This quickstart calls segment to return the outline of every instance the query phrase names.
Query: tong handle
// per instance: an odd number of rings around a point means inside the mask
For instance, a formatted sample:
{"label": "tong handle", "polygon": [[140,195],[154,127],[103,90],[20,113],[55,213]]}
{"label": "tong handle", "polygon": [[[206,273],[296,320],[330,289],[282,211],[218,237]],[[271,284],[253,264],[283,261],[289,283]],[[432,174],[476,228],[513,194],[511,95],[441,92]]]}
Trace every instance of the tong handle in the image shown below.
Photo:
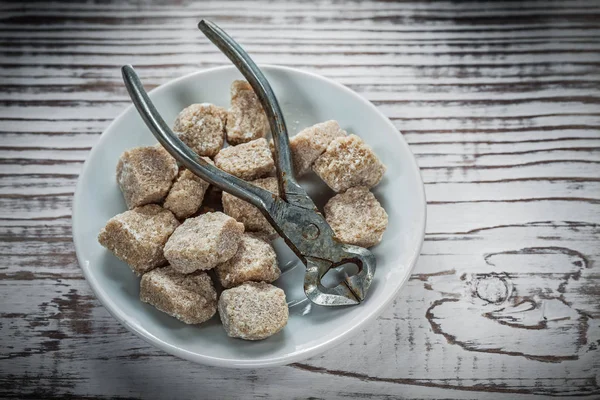
{"label": "tong handle", "polygon": [[168,126],[157,111],[143,87],[142,83],[131,65],[126,65],[121,68],[124,82],[132,101],[148,128],[165,149],[177,160],[197,176],[227,192],[248,202],[262,210],[268,210],[272,207],[273,199],[272,193],[242,180],[211,165],[201,158],[179,138]]}
{"label": "tong handle", "polygon": [[275,153],[275,158],[280,196],[287,201],[311,209],[316,208],[302,187],[296,182],[295,178],[290,150],[288,133],[284,117],[276,97],[268,81],[262,72],[250,57],[233,38],[211,21],[201,20],[197,26],[205,35],[214,44],[229,58],[250,84],[257,96],[268,118],[274,143]]}

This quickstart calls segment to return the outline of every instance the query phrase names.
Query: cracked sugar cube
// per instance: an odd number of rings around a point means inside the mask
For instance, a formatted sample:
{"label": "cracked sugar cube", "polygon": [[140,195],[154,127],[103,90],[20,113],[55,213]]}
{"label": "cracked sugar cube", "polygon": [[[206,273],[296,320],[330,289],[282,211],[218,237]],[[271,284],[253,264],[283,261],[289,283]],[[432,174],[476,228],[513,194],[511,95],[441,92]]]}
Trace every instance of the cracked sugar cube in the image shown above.
{"label": "cracked sugar cube", "polygon": [[208,320],[213,317],[217,309],[217,294],[212,281],[206,272],[198,272],[191,274],[182,274],[168,266],[149,271],[142,276],[140,284],[140,300],[153,306],[159,310],[176,318],[187,324],[199,324]]}
{"label": "cracked sugar cube", "polygon": [[262,282],[247,282],[239,286],[224,290],[218,302],[218,311],[225,330],[230,337],[239,338],[246,340],[263,340],[275,334],[283,329],[287,323],[289,313],[284,291],[268,283]]}
{"label": "cracked sugar cube", "polygon": [[246,143],[228,147],[223,149],[214,159],[215,165],[220,169],[244,180],[252,180],[272,175],[275,169],[274,161],[266,139],[260,138]]}
{"label": "cracked sugar cube", "polygon": [[345,192],[337,195],[330,199],[324,208],[325,218],[333,230],[337,238],[343,243],[355,245],[367,248],[380,243],[388,224],[388,216],[386,212],[379,202],[367,187],[355,187],[349,189]]}
{"label": "cracked sugar cube", "polygon": [[266,137],[269,129],[269,125],[267,117],[257,96],[248,82],[241,80],[235,80],[231,86],[231,107],[228,113],[226,129],[227,142],[233,145],[244,143],[257,139]]}
{"label": "cracked sugar cube", "polygon": [[[223,192],[222,196],[223,212],[244,224],[246,230],[252,232],[263,232],[270,237],[276,237],[276,231],[271,225],[258,208],[249,203],[234,196],[228,193]],[[279,194],[277,179],[273,177],[269,177],[250,181],[250,183],[267,190],[275,194]]]}
{"label": "cracked sugar cube", "polygon": [[[209,183],[205,181],[187,169],[182,168],[176,180],[170,190],[164,202],[163,207],[173,212],[178,219],[184,219],[196,213],[202,204],[206,191],[209,187]],[[208,157],[202,157],[204,160],[213,165],[215,164]]]}
{"label": "cracked sugar cube", "polygon": [[128,209],[148,204],[161,202],[165,198],[178,171],[177,161],[161,146],[157,146],[137,147],[124,152],[119,159],[116,170],[117,181],[122,192]]}
{"label": "cracked sugar cube", "polygon": [[221,149],[224,143],[225,127],[227,119],[227,111],[223,108],[207,103],[193,104],[181,111],[177,117],[173,126],[173,130],[178,134],[179,138],[200,156],[214,157]]}
{"label": "cracked sugar cube", "polygon": [[374,152],[360,137],[353,134],[348,136],[339,137],[331,141],[326,150],[313,164],[313,170],[330,188],[337,192],[342,192],[352,187],[359,186],[365,186],[370,188],[378,184],[381,180],[386,169]]}
{"label": "cracked sugar cube", "polygon": [[139,275],[167,263],[163,253],[163,248],[171,235],[180,224],[172,213],[158,205],[152,204],[133,209],[117,215],[109,220],[106,225],[100,232],[98,238],[99,243],[113,253],[117,257],[129,265],[134,272]]}
{"label": "cracked sugar cube", "polygon": [[304,129],[294,136],[290,138],[290,146],[294,167],[296,177],[300,177],[308,172],[315,161],[327,148],[330,142],[336,138],[345,136],[348,134],[341,129],[337,121],[332,120],[314,125],[308,128]]}
{"label": "cracked sugar cube", "polygon": [[164,248],[164,254],[173,269],[181,273],[191,273],[197,270],[209,270],[233,257],[236,253],[244,230],[243,224],[220,212],[209,212],[196,217],[187,219],[176,229],[167,242]]}
{"label": "cracked sugar cube", "polygon": [[272,282],[279,278],[281,272],[278,266],[276,254],[274,248],[267,242],[251,234],[245,233],[242,237],[236,255],[229,260],[217,266],[215,270],[221,284],[225,288],[233,287],[248,281],[257,281]]}

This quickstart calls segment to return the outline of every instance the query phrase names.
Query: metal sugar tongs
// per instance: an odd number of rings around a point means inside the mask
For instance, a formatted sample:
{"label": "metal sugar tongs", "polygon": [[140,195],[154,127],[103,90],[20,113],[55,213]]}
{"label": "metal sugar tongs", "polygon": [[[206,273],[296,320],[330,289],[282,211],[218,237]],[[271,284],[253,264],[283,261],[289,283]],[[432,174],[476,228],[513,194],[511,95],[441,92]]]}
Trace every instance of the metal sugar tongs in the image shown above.
{"label": "metal sugar tongs", "polygon": [[[376,263],[374,255],[366,248],[344,244],[335,239],[334,232],[305,191],[294,178],[287,128],[278,102],[266,78],[249,56],[229,35],[212,22],[203,20],[197,26],[233,63],[249,82],[260,101],[268,118],[274,141],[277,175],[280,197],[214,167],[203,160],[174,134],[162,118],[150,100],[132,66],[128,65],[122,67],[123,79],[133,103],[151,132],[170,154],[189,170],[206,181],[227,192],[250,203],[259,209],[287,244],[306,266],[304,290],[308,298],[315,304],[327,306],[356,305],[364,300],[375,273]],[[323,287],[321,280],[330,269],[348,263],[355,263],[359,269],[357,274],[346,278],[334,288]]]}

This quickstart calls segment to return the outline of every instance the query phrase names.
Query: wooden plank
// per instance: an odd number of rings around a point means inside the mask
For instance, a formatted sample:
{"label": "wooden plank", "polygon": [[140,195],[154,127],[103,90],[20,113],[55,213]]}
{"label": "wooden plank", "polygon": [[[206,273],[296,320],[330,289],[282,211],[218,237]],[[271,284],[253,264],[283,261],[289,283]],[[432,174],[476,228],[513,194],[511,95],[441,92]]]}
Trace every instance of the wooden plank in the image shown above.
{"label": "wooden plank", "polygon": [[[341,360],[337,349],[307,363],[294,364],[291,368],[322,375],[330,379],[347,379],[365,383],[382,382],[430,387],[460,388],[466,385],[483,385],[491,392],[584,394],[595,393],[593,369],[598,367],[598,360],[590,357],[594,341],[599,338],[600,327],[596,325],[581,326],[580,315],[600,316],[598,304],[586,304],[587,294],[577,285],[580,280],[599,280],[600,275],[591,271],[586,259],[599,254],[595,243],[599,227],[578,227],[578,232],[569,238],[575,243],[574,250],[553,237],[527,239],[547,232],[556,236],[572,228],[546,225],[538,226],[497,228],[468,235],[440,247],[439,241],[426,241],[419,268],[394,306],[378,319],[378,323],[351,340],[346,346],[362,350],[345,353]],[[16,347],[11,352],[11,366],[24,368],[42,357],[54,354],[70,362],[61,364],[61,371],[68,376],[91,359],[101,371],[138,360],[150,365],[155,362],[179,365],[183,362],[152,349],[137,345],[138,340],[127,333],[98,305],[84,282],[67,278],[78,268],[72,259],[66,266],[55,265],[59,274],[40,271],[39,276],[13,273],[9,278],[10,284],[26,290],[31,286],[51,287],[55,290],[38,290],[34,301],[26,301],[15,291],[3,294],[3,304],[10,304],[15,316],[3,316],[13,329],[25,329],[27,325],[36,327],[39,344],[28,350]],[[511,318],[530,318],[516,323],[534,325],[534,317],[546,323],[539,329],[506,328],[509,332],[475,337],[475,349],[463,344],[465,329],[453,340],[456,318],[445,319],[442,305],[448,303],[474,315],[461,321],[482,320],[477,324],[484,324],[491,309],[489,299],[494,300],[495,272],[511,284],[511,295],[505,302],[513,307]],[[551,377],[566,373],[568,366],[565,362],[580,359],[591,368],[588,374],[551,382]],[[440,359],[435,357],[414,357],[411,363],[404,362],[404,354],[411,354],[420,348],[428,348],[431,355],[439,354],[445,362],[460,361],[455,370],[444,371],[439,368]],[[371,365],[365,372],[362,354],[394,354],[396,358],[381,366]],[[502,370],[516,364],[529,373],[510,379],[502,378]],[[562,353],[517,355],[523,348],[532,351],[553,348],[551,343],[558,343]],[[197,369],[180,366],[174,382],[186,382]],[[464,257],[463,251],[470,252],[472,236],[476,236],[481,257]],[[511,241],[502,243],[503,248],[515,248],[511,251],[497,252],[498,237],[513,237]],[[527,297],[539,315],[528,315],[532,310],[518,307]],[[150,381],[159,368],[146,368],[143,382]],[[486,378],[468,377],[462,373],[475,374],[480,369],[488,372]],[[105,379],[118,385],[118,374],[106,374]],[[520,333],[520,341],[506,341],[507,337]],[[272,384],[275,377],[267,373],[262,379]],[[522,239],[535,247],[520,249]],[[550,340],[546,346],[535,346],[538,340]],[[504,348],[491,352],[488,347],[501,344]],[[104,352],[105,343],[111,343],[117,347]],[[48,370],[41,378],[50,380],[52,371]],[[57,276],[66,276],[58,284],[54,283]],[[582,338],[581,329],[585,329],[585,344]],[[36,262],[47,262],[45,256]],[[539,288],[546,291],[539,297]],[[207,373],[214,369],[199,369]],[[466,395],[458,391],[457,397]],[[66,247],[64,253],[72,254]],[[560,301],[561,296],[569,306]]]}

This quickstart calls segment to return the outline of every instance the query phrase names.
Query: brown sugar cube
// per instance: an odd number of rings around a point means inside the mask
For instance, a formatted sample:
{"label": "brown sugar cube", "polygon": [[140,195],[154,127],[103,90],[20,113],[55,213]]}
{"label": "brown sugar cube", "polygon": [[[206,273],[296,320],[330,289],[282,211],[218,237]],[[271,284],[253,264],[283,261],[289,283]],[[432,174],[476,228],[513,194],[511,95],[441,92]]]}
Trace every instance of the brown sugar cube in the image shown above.
{"label": "brown sugar cube", "polygon": [[177,162],[165,149],[160,146],[148,146],[146,147],[138,147],[124,152],[119,159],[116,170],[117,181],[122,192],[127,206],[130,209],[151,203],[156,203],[162,201],[169,191],[173,180],[177,174],[178,170]]}
{"label": "brown sugar cube", "polygon": [[141,279],[140,288],[140,300],[152,305],[159,310],[168,314],[188,324],[199,324],[208,320],[217,312],[217,294],[210,277],[204,272],[198,272],[188,275],[182,274],[168,266],[162,268],[158,268],[144,274]]}
{"label": "brown sugar cube", "polygon": [[245,180],[251,180],[271,175],[273,174],[275,167],[274,161],[266,139],[261,138],[240,145],[224,148],[214,159],[216,166],[226,172]]}
{"label": "brown sugar cube", "polygon": [[283,329],[287,323],[289,314],[284,291],[268,283],[262,282],[247,282],[239,286],[223,291],[218,303],[218,309],[221,320],[228,336],[248,340],[261,340],[273,335]]}
{"label": "brown sugar cube", "polygon": [[[206,191],[209,187],[209,183],[203,180],[187,169],[181,169],[177,179],[171,188],[164,202],[163,207],[173,212],[178,219],[184,219],[196,213],[202,204]],[[215,164],[208,157],[202,157],[204,160],[213,165]]]}
{"label": "brown sugar cube", "polygon": [[335,138],[328,146],[326,151],[317,159],[313,165],[313,169],[326,184],[332,189],[337,192],[341,192],[351,187],[360,186],[372,187],[379,183],[382,178],[386,168],[381,162],[371,148],[359,137],[354,135]]}
{"label": "brown sugar cube", "polygon": [[[224,213],[232,217],[238,221],[244,224],[246,230],[253,232],[264,232],[271,236],[276,235],[276,231],[271,225],[258,208],[249,203],[223,191],[222,198],[223,209]],[[273,177],[259,179],[249,182],[252,184],[267,190],[275,194],[279,194],[277,179]]]}
{"label": "brown sugar cube", "polygon": [[363,247],[370,247],[376,245],[381,241],[388,224],[388,215],[375,197],[367,187],[355,187],[349,189],[345,192],[337,195],[330,199],[324,208],[326,219],[335,233],[336,237],[342,242]]}
{"label": "brown sugar cube", "polygon": [[301,131],[290,139],[290,148],[293,160],[295,175],[299,177],[310,171],[312,165],[319,156],[324,152],[331,141],[337,137],[346,136],[346,132],[342,130],[336,121],[331,120],[314,125]]}
{"label": "brown sugar cube", "polygon": [[259,281],[272,282],[279,278],[281,272],[278,266],[276,254],[271,244],[250,234],[247,233],[243,235],[236,255],[229,260],[217,266],[215,270],[221,284],[225,288],[236,286],[247,281]]}
{"label": "brown sugar cube", "polygon": [[221,150],[224,142],[225,127],[227,119],[227,111],[223,108],[206,103],[200,104],[192,104],[180,112],[175,121],[173,130],[178,133],[180,139],[199,155],[213,157]]}
{"label": "brown sugar cube", "polygon": [[268,243],[270,243],[274,240],[279,237],[278,233],[274,230],[270,231],[253,231],[247,232],[250,234],[254,237],[264,241]]}
{"label": "brown sugar cube", "polygon": [[197,270],[209,270],[233,257],[236,253],[244,230],[244,226],[230,217],[220,212],[208,212],[197,217],[187,219],[176,229],[167,242],[164,248],[164,255],[174,269],[181,273],[191,273]]}
{"label": "brown sugar cube", "polygon": [[179,223],[172,213],[155,204],[151,204],[133,209],[117,215],[109,220],[106,225],[100,232],[98,238],[99,243],[111,251],[117,257],[128,264],[138,276],[156,267],[166,264],[166,260],[163,253],[163,248],[168,239],[177,227]]}
{"label": "brown sugar cube", "polygon": [[248,82],[241,80],[235,80],[231,86],[231,107],[228,113],[226,128],[227,142],[233,145],[244,143],[260,138],[264,138],[267,134],[269,125],[267,117],[257,96]]}

